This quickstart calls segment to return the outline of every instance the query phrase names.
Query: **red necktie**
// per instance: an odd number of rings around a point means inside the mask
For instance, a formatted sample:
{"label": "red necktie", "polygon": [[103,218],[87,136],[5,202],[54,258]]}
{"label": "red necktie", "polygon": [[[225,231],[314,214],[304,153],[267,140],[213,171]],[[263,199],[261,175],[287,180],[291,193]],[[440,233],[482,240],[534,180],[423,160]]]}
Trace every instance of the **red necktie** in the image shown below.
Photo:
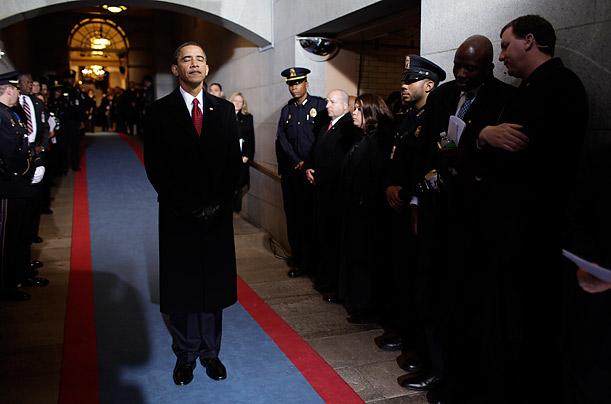
{"label": "red necktie", "polygon": [[333,125],[332,122],[330,122],[327,129],[327,132],[331,129]]}
{"label": "red necktie", "polygon": [[198,106],[199,102],[197,98],[194,98],[193,102],[192,117],[193,123],[196,131],[198,135],[201,135],[202,125],[202,112]]}
{"label": "red necktie", "polygon": [[28,134],[28,135],[32,133],[33,131],[32,119],[31,115],[31,111],[28,103],[24,95],[22,99],[23,104],[22,106],[26,116],[26,123]]}

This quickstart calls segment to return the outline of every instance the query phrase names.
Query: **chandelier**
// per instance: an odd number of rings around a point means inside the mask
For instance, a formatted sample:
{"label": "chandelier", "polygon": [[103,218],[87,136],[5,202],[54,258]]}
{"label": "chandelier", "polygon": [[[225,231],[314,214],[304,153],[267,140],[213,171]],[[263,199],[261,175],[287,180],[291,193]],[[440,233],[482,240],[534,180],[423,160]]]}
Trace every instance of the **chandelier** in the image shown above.
{"label": "chandelier", "polygon": [[103,67],[104,66],[96,65],[91,65],[82,69],[81,72],[83,77],[90,80],[95,80],[99,81],[104,79],[106,72]]}

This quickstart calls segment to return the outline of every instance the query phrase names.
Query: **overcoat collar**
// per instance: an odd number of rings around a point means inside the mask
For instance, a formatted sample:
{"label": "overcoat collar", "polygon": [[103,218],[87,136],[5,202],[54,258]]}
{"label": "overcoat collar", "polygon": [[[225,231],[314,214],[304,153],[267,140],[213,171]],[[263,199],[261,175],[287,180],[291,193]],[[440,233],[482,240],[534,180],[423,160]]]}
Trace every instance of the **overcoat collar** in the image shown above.
{"label": "overcoat collar", "polygon": [[[195,130],[191,116],[178,87],[170,94],[169,100],[171,109],[170,114],[174,116],[177,125],[182,129],[184,133],[188,133],[195,137],[199,137]],[[221,121],[218,119],[219,109],[219,100],[203,91],[203,111],[202,138],[209,137],[219,132],[215,126]]]}

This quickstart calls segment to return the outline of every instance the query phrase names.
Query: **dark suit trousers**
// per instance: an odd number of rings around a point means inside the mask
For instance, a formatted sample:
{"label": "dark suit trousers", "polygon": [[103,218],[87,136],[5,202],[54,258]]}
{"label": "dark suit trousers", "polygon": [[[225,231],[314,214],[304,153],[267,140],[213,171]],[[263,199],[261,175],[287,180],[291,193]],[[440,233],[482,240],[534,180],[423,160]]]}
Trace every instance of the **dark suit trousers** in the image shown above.
{"label": "dark suit trousers", "polygon": [[311,272],[309,256],[312,231],[312,222],[313,212],[312,205],[313,193],[311,187],[307,184],[303,172],[299,171],[295,171],[288,174],[283,174],[281,180],[281,185],[283,197],[283,206],[285,210],[288,240],[291,248],[291,253],[294,258],[296,266],[304,270]]}
{"label": "dark suit trousers", "polygon": [[218,357],[221,345],[222,327],[222,310],[209,313],[205,312],[193,313],[172,313],[167,316],[166,323],[173,339],[172,349],[180,361],[191,362],[195,361],[198,357],[203,358],[213,358]]}

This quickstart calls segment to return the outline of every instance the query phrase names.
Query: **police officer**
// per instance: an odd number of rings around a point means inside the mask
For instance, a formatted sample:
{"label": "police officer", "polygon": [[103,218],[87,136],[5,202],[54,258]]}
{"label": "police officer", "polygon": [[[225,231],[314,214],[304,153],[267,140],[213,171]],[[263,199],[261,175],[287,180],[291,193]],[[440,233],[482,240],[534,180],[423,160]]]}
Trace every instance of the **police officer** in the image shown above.
{"label": "police officer", "polygon": [[276,143],[276,152],[283,196],[283,202],[287,224],[287,233],[292,255],[286,262],[292,267],[288,273],[288,277],[297,277],[306,273],[308,265],[308,254],[312,253],[309,248],[309,244],[311,236],[312,210],[312,191],[305,178],[304,168],[304,162],[309,156],[316,137],[321,127],[329,122],[328,115],[326,111],[326,102],[322,97],[313,96],[308,93],[308,86],[307,75],[311,70],[301,67],[292,67],[284,70],[281,74],[285,79],[292,98],[282,109],[278,125]]}
{"label": "police officer", "polygon": [[36,277],[31,273],[30,260],[31,227],[30,200],[36,192],[31,185],[41,181],[44,174],[44,167],[37,167],[37,161],[33,159],[28,145],[27,128],[17,113],[10,108],[18,103],[19,91],[16,86],[18,73],[14,71],[0,75],[0,300],[19,301],[28,300],[30,295],[17,289],[18,286],[47,286],[48,280]]}
{"label": "police officer", "polygon": [[[417,55],[410,55],[406,58],[401,83],[401,95],[404,106],[408,108],[399,123],[391,157],[390,167],[386,180],[386,199],[392,211],[390,215],[391,219],[391,239],[389,243],[391,249],[392,261],[389,274],[385,277],[384,288],[384,313],[381,321],[386,332],[374,340],[382,350],[393,351],[402,349],[406,352],[417,352],[423,348],[423,328],[417,325],[415,301],[417,279],[416,264],[416,254],[418,250],[417,223],[417,199],[412,191],[418,177],[415,168],[416,158],[422,151],[423,144],[421,136],[425,105],[429,95],[446,76],[445,71],[434,63]],[[404,313],[410,313],[409,327],[406,326],[407,319]],[[398,361],[402,365],[403,357]]]}
{"label": "police officer", "polygon": [[84,124],[84,117],[85,111],[84,107],[85,95],[75,86],[76,74],[75,70],[69,70],[66,76],[66,83],[63,89],[62,95],[64,99],[63,107],[66,109],[63,112],[63,136],[66,141],[67,163],[70,168],[74,171],[80,170],[80,131]]}

